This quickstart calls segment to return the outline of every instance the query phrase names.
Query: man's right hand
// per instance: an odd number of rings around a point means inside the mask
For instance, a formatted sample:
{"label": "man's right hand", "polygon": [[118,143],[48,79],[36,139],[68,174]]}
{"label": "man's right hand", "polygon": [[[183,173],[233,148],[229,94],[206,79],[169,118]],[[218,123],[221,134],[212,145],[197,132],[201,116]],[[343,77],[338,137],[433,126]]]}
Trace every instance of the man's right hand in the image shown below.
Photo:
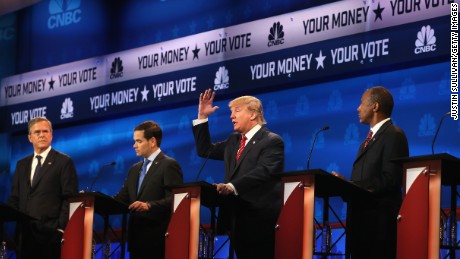
{"label": "man's right hand", "polygon": [[210,115],[214,112],[220,107],[216,106],[212,106],[215,95],[215,93],[211,89],[207,89],[205,92],[200,94],[198,112],[198,119],[207,119],[209,115]]}

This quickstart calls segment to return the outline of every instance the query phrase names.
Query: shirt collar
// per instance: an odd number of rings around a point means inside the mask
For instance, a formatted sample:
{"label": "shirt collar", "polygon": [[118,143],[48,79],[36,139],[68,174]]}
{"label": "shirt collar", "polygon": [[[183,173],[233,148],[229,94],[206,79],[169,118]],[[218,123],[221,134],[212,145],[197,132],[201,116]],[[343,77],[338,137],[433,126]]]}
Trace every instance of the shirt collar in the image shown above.
{"label": "shirt collar", "polygon": [[46,159],[46,158],[49,153],[51,149],[51,147],[50,145],[47,149],[40,154],[39,154],[35,152],[34,153],[34,158],[38,155],[40,155],[42,158],[41,163],[43,163]]}
{"label": "shirt collar", "polygon": [[370,129],[373,133],[374,136],[384,123],[390,120],[392,118],[386,118],[375,125]]}
{"label": "shirt collar", "polygon": [[150,155],[147,159],[151,161],[151,162],[155,160],[155,159],[161,151],[161,150],[159,147],[157,150]]}
{"label": "shirt collar", "polygon": [[261,125],[258,124],[256,125],[250,130],[245,134],[244,134],[246,137],[248,142],[261,128]]}

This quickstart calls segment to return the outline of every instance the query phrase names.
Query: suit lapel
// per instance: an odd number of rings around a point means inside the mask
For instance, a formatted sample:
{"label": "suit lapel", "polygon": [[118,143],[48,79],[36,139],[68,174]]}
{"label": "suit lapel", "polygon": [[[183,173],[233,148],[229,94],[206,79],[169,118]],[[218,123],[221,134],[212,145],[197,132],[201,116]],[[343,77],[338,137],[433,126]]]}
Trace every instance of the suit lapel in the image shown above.
{"label": "suit lapel", "polygon": [[[238,169],[245,157],[257,144],[261,139],[266,131],[266,129],[262,127],[250,140],[246,145],[237,162],[236,159],[236,154],[239,148],[235,148],[236,150],[233,155],[232,157],[233,157],[232,161],[236,161],[234,168],[231,171],[230,179],[235,173]],[[241,140],[241,136],[238,140],[239,141]]]}
{"label": "suit lapel", "polygon": [[362,156],[372,148],[379,140],[381,136],[386,130],[391,124],[392,126],[392,121],[390,120],[386,122],[380,127],[380,128],[377,133],[373,136],[368,144],[367,148],[364,149],[363,147],[363,143],[361,144],[356,158],[354,163],[359,160]]}
{"label": "suit lapel", "polygon": [[[141,187],[137,196],[139,197],[148,184],[148,183],[154,176],[155,172],[159,166],[160,161],[163,159],[164,159],[165,156],[161,151],[157,156],[152,163],[152,164],[148,170],[142,182]],[[139,171],[139,176],[140,174],[140,169]]]}

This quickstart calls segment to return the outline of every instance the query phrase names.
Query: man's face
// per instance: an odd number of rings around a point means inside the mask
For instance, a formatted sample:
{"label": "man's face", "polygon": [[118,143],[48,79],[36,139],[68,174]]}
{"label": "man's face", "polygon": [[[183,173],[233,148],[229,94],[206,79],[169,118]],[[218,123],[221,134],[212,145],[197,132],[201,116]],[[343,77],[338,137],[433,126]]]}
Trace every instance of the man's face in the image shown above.
{"label": "man's face", "polygon": [[148,140],[144,137],[144,130],[140,130],[138,131],[134,131],[133,137],[134,141],[134,145],[133,146],[135,150],[137,156],[146,158],[150,156],[154,151],[154,148],[156,144],[155,138],[150,138],[152,139]]}
{"label": "man's face", "polygon": [[370,92],[366,91],[362,96],[360,105],[357,109],[360,122],[360,123],[365,124],[370,124],[372,120],[373,115],[373,111],[375,104],[371,99],[370,96]]}
{"label": "man's face", "polygon": [[28,137],[29,141],[32,143],[35,152],[40,153],[47,149],[51,144],[52,138],[52,133],[51,128],[48,122],[46,121],[42,121],[35,123],[30,129],[30,131]]}
{"label": "man's face", "polygon": [[231,115],[230,117],[234,126],[234,130],[238,132],[239,133],[244,134],[248,132],[251,128],[255,126],[255,113],[250,111],[247,109],[247,105],[240,105],[232,107],[231,108]]}

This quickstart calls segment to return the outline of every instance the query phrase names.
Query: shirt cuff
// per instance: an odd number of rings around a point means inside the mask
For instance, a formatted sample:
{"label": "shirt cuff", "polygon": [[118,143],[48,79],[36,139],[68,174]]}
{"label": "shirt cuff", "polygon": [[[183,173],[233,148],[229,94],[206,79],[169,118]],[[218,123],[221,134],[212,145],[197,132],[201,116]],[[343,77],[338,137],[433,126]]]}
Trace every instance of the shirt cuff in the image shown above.
{"label": "shirt cuff", "polygon": [[238,193],[236,189],[233,184],[229,182],[228,184],[233,191],[234,195],[237,196],[238,196]]}
{"label": "shirt cuff", "polygon": [[193,126],[194,126],[204,123],[208,121],[208,118],[204,119],[197,119],[193,120]]}

